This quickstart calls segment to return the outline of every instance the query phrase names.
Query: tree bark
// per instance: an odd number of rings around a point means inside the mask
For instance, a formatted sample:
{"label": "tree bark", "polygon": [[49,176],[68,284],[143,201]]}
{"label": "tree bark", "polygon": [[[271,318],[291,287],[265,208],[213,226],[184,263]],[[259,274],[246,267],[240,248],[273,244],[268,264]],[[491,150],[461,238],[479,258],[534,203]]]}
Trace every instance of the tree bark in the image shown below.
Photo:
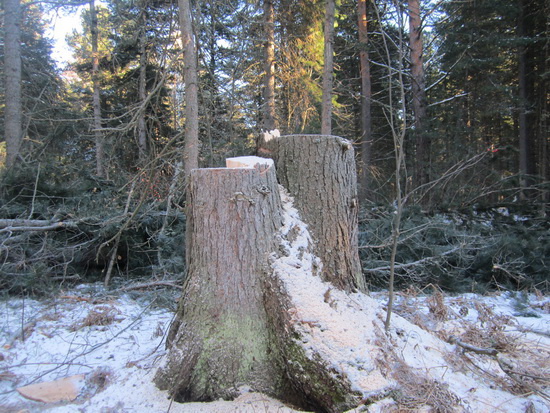
{"label": "tree bark", "polygon": [[426,115],[426,107],[425,76],[423,64],[423,49],[422,22],[420,12],[420,0],[408,0],[409,14],[410,55],[411,65],[412,89],[412,105],[414,117],[413,125],[416,142],[415,173],[415,188],[425,184],[429,181],[430,155],[430,140],[426,133],[425,125]]}
{"label": "tree bark", "polygon": [[[519,164],[521,195],[523,199],[529,198],[528,188],[533,185],[533,178],[536,173],[534,149],[534,123],[535,123],[532,100],[533,96],[532,67],[528,54],[528,47],[522,43],[519,47],[518,59],[519,63],[518,80],[520,105],[519,110]],[[518,18],[518,37],[523,38],[529,36],[526,18],[526,13],[528,10],[527,0],[520,0],[520,14]]]}
{"label": "tree bark", "polygon": [[179,10],[179,17],[184,53],[185,110],[185,135],[184,158],[184,174],[187,179],[193,169],[198,168],[199,146],[198,98],[197,56],[191,16],[190,4],[189,0],[178,0]]}
{"label": "tree bark", "polygon": [[[141,17],[143,26],[140,35],[139,45],[140,49],[140,58],[139,79],[138,90],[140,103],[143,105],[147,98],[147,90],[146,86],[147,78],[147,64],[146,41],[146,36],[147,36],[145,27],[146,21],[146,15],[143,11]],[[138,119],[138,143],[139,159],[141,163],[145,163],[147,156],[147,132],[145,116],[145,107],[142,107]]]}
{"label": "tree bark", "polygon": [[371,111],[371,105],[372,93],[369,56],[367,48],[368,44],[368,35],[367,4],[367,0],[359,0],[357,12],[358,14],[358,27],[360,50],[360,67],[361,89],[361,132],[360,137],[361,147],[360,191],[361,195],[361,199],[366,199],[368,195],[370,174],[372,142],[371,131],[372,126]]}
{"label": "tree bark", "polygon": [[4,56],[5,78],[5,119],[4,124],[5,128],[6,154],[6,165],[9,169],[14,165],[19,154],[22,142],[22,108],[21,85],[21,40],[20,27],[21,23],[20,4],[20,0],[5,0],[4,7],[4,23],[5,33]]}
{"label": "tree bark", "polygon": [[295,199],[297,207],[316,241],[316,254],[323,262],[322,278],[343,290],[350,291],[357,289],[366,291],[366,284],[362,274],[358,251],[358,207],[354,148],[350,142],[340,137],[320,135],[289,135],[267,141],[265,152],[275,159],[279,181]]}
{"label": "tree bark", "polygon": [[275,91],[275,75],[274,71],[275,57],[274,10],[273,0],[264,0],[264,27],[265,41],[264,45],[265,53],[264,69],[263,110],[263,129],[270,132],[276,128]]}
{"label": "tree bark", "polygon": [[333,55],[335,7],[335,0],[326,0],[325,20],[324,29],[324,60],[322,98],[321,135],[330,135],[332,132],[332,100],[333,78],[333,73],[334,69],[333,64]]}
{"label": "tree bark", "polygon": [[176,318],[167,337],[168,362],[156,375],[155,381],[161,389],[167,389],[178,400],[210,400],[235,397],[240,386],[245,384],[256,391],[281,396],[282,373],[274,362],[263,299],[263,284],[268,266],[268,255],[276,249],[275,235],[282,223],[281,204],[272,160],[250,157],[228,160],[230,168],[196,169],[191,172],[187,216],[186,250],[188,273]]}
{"label": "tree bark", "polygon": [[93,93],[92,97],[93,115],[93,124],[96,152],[96,175],[102,178],[106,176],[105,169],[105,159],[104,139],[102,130],[100,94],[99,71],[98,31],[98,23],[95,5],[95,0],[90,0],[90,7],[91,29],[92,51],[92,81]]}

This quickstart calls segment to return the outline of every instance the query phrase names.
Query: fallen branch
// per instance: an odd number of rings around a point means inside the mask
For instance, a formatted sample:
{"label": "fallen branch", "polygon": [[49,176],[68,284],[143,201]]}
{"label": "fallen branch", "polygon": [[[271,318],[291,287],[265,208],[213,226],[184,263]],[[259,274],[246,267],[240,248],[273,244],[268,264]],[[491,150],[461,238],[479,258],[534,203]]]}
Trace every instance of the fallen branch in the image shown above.
{"label": "fallen branch", "polygon": [[34,231],[46,231],[55,230],[63,228],[74,228],[78,225],[76,221],[61,221],[53,222],[49,220],[37,220],[15,219],[0,219],[0,233],[9,232]]}
{"label": "fallen branch", "polygon": [[532,328],[523,327],[519,327],[518,330],[521,332],[534,333],[532,334],[542,335],[548,337],[550,337],[550,331],[545,331]]}
{"label": "fallen branch", "polygon": [[537,385],[533,383],[529,383],[522,380],[518,377],[528,377],[532,379],[548,382],[550,381],[550,378],[544,377],[536,377],[519,372],[514,370],[513,365],[505,359],[501,357],[496,357],[497,362],[504,373],[512,380],[516,383],[537,394],[544,398],[545,400],[550,401],[550,395],[545,392]]}
{"label": "fallen branch", "polygon": [[448,340],[449,344],[455,344],[459,346],[468,351],[475,352],[473,353],[492,356],[496,356],[499,352],[495,349],[489,348],[485,348],[477,347],[461,341],[455,336],[450,336]]}
{"label": "fallen branch", "polygon": [[182,285],[178,284],[178,280],[171,280],[167,281],[158,281],[146,283],[132,285],[125,287],[119,289],[122,291],[128,291],[141,289],[145,289],[153,287],[162,286],[166,286],[181,289],[183,289]]}
{"label": "fallen branch", "polygon": [[[409,263],[395,264],[394,267],[395,270],[400,269],[422,265],[426,263],[431,261],[435,261],[445,256],[453,253],[463,248],[462,246],[458,246],[442,253],[440,255],[423,258],[419,260]],[[365,267],[364,271],[369,272],[385,272],[390,271],[391,267],[389,266],[382,266],[384,267],[371,268],[371,269]]]}
{"label": "fallen branch", "polygon": [[[514,370],[513,364],[504,357],[498,355],[498,351],[495,349],[480,348],[461,341],[455,336],[450,336],[448,340],[449,343],[458,345],[464,349],[479,354],[492,356],[496,361],[501,369],[511,380],[532,392],[537,394],[546,400],[550,402],[550,395],[543,391],[539,386],[534,383],[529,383],[519,378],[521,377],[527,377],[534,380],[538,380],[546,382],[550,381],[549,377],[535,376]],[[478,366],[471,360],[470,361],[473,365],[486,373],[488,372]]]}

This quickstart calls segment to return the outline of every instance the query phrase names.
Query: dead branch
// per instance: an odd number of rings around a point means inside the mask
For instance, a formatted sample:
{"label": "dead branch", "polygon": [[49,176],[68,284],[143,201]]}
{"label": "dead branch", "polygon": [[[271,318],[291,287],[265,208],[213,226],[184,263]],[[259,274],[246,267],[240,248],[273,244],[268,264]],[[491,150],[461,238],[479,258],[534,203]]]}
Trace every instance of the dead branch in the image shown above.
{"label": "dead branch", "polygon": [[461,341],[455,336],[450,336],[448,340],[449,344],[455,344],[464,349],[475,353],[484,355],[495,356],[498,354],[498,350],[490,348],[485,348],[477,347]]}
{"label": "dead branch", "polygon": [[550,401],[550,395],[545,392],[538,386],[524,381],[519,378],[522,377],[528,377],[548,382],[550,379],[546,377],[535,377],[515,371],[510,363],[505,359],[501,357],[496,357],[497,362],[504,373],[511,379],[518,384],[539,395],[548,401]]}
{"label": "dead branch", "polygon": [[542,335],[548,337],[550,337],[550,331],[545,331],[532,328],[523,327],[519,327],[518,330],[521,332],[534,333],[532,334]]}
{"label": "dead branch", "polygon": [[[401,236],[397,243],[402,244],[409,240],[413,238],[427,229],[434,225],[430,223],[419,225],[419,226],[410,230],[401,231]],[[382,244],[374,245],[365,245],[357,247],[360,249],[380,249],[387,248],[393,245],[391,237]],[[415,231],[405,237],[403,235],[407,234],[412,231]]]}
{"label": "dead branch", "polygon": [[[118,247],[124,227],[116,234],[114,240],[114,244],[106,273],[104,282],[104,286],[107,288],[111,277],[112,270],[117,257],[118,257]],[[127,215],[129,210],[130,204],[133,194],[135,186],[135,181],[134,181],[131,188],[127,198],[127,201],[125,206],[124,215]]]}
{"label": "dead branch", "polygon": [[15,219],[0,219],[0,232],[29,231],[45,231],[54,229],[58,229],[64,227],[76,227],[76,221],[55,221],[47,220]]}
{"label": "dead branch", "polygon": [[157,281],[132,285],[125,287],[120,288],[121,291],[128,291],[141,289],[145,289],[153,287],[162,286],[172,287],[174,288],[183,289],[182,285],[178,285],[178,280],[168,280],[166,281]]}
{"label": "dead branch", "polygon": [[[395,264],[393,269],[402,269],[426,264],[428,262],[435,261],[445,256],[453,253],[461,249],[463,246],[458,246],[442,253],[442,254],[436,256],[426,257],[416,261],[408,263],[399,264]],[[364,269],[365,272],[385,272],[390,271],[391,267],[389,266],[380,267],[369,269]]]}

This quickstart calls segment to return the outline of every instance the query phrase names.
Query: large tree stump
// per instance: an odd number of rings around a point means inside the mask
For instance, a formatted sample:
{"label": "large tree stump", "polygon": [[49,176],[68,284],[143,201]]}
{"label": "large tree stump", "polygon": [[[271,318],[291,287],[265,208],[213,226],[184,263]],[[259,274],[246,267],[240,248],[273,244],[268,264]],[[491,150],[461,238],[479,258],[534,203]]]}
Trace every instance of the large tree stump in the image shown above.
{"label": "large tree stump", "polygon": [[[284,190],[277,185],[274,161],[255,157],[227,159],[228,168],[196,169],[191,172],[188,196],[186,253],[188,273],[179,307],[167,337],[168,354],[154,380],[161,389],[167,389],[176,401],[202,401],[234,397],[246,389],[262,392],[316,411],[339,412],[358,405],[367,392],[350,381],[348,374],[357,375],[344,358],[334,364],[332,358],[335,350],[347,357],[348,350],[339,351],[339,336],[346,335],[345,328],[336,335],[310,332],[315,326],[333,323],[324,319],[342,311],[330,299],[332,285],[324,282],[318,275],[323,265],[317,256],[308,231]],[[337,235],[332,235],[323,221],[309,221],[310,228],[317,224],[321,225],[321,233],[334,238],[332,247],[339,251],[322,250],[333,262],[323,268],[334,268],[339,277],[328,277],[342,296],[357,285],[350,263],[350,211],[345,212],[338,202],[352,202],[355,186],[350,189],[342,187],[353,182],[349,176],[345,179],[334,171],[317,166],[317,172],[326,177],[324,181],[287,161],[282,176],[298,199],[320,202],[327,208],[337,208],[331,222],[340,229]],[[338,151],[347,153],[346,141],[331,137],[311,140],[308,151],[330,152],[329,159],[342,157]],[[314,191],[317,197],[307,195],[300,199],[300,192],[313,191],[310,185],[299,186],[290,173],[297,173],[304,180],[315,180],[321,189]],[[310,347],[312,342],[331,343],[329,351]],[[292,152],[281,145],[279,160],[290,157]],[[364,347],[366,364],[373,349]],[[366,365],[357,369],[370,372],[374,368]],[[340,169],[342,160],[337,161],[331,168]],[[302,287],[313,289],[301,297]],[[346,309],[354,302],[344,297]],[[330,193],[328,202],[323,195],[328,188]],[[311,163],[319,163],[311,153]],[[373,324],[370,318],[364,325]],[[373,389],[378,394],[380,385]],[[281,196],[285,199],[284,209]]]}
{"label": "large tree stump", "polygon": [[316,253],[323,263],[322,274],[323,280],[331,282],[335,286],[348,292],[357,289],[365,291],[366,285],[361,268],[358,251],[358,205],[355,158],[353,146],[350,141],[336,136],[320,135],[288,135],[265,140],[260,143],[259,154],[272,157],[275,161],[278,180],[295,199],[295,204],[303,219],[307,223],[316,243]]}
{"label": "large tree stump", "polygon": [[279,396],[282,374],[274,362],[263,299],[263,281],[268,270],[268,254],[276,249],[275,234],[281,225],[281,203],[272,160],[253,157],[228,159],[228,168],[196,169],[191,172],[188,198],[186,248],[188,273],[178,311],[167,338],[168,357],[164,366],[159,369],[154,381],[162,389],[167,389],[176,400],[183,401],[187,400],[200,401],[234,397],[242,385],[269,394]]}

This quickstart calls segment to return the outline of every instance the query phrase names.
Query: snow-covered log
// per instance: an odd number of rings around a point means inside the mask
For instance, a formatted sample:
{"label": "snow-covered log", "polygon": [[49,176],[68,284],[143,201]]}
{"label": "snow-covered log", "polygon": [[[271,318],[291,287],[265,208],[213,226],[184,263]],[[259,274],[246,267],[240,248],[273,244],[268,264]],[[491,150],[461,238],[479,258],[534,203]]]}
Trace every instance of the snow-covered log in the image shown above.
{"label": "snow-covered log", "polygon": [[318,411],[341,412],[382,399],[393,389],[393,382],[385,378],[380,366],[384,364],[384,338],[381,309],[373,300],[362,294],[350,294],[335,288],[332,283],[324,281],[318,276],[320,259],[315,256],[312,239],[306,225],[301,219],[299,213],[293,206],[291,197],[281,187],[284,212],[284,224],[279,235],[280,245],[277,253],[272,256],[272,270],[267,282],[266,305],[270,323],[280,356],[290,383]]}

